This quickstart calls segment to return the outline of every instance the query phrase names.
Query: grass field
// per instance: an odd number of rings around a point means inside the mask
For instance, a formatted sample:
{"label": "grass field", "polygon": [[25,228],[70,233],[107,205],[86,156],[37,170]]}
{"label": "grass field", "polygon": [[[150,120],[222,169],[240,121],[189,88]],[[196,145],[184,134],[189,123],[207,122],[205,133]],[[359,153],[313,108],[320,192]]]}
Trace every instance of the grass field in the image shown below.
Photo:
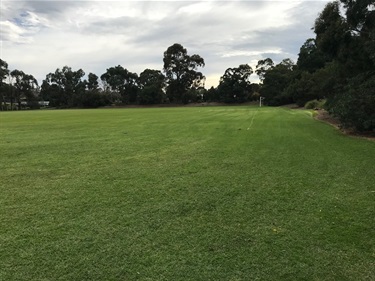
{"label": "grass field", "polygon": [[313,119],[310,111],[261,107],[183,107],[179,108],[78,110],[6,112],[0,114],[0,280],[278,280],[375,280],[375,143],[342,135],[332,127]]}

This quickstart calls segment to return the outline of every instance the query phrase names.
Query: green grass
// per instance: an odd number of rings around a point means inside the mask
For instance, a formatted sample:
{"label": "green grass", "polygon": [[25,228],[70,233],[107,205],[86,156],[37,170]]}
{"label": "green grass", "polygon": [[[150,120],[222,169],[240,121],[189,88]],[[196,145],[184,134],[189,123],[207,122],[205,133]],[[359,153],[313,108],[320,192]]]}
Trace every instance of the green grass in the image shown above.
{"label": "green grass", "polygon": [[314,120],[309,111],[277,108],[235,107],[79,110],[0,112],[0,280],[256,280],[373,280],[375,273],[375,143],[342,135],[330,126]]}

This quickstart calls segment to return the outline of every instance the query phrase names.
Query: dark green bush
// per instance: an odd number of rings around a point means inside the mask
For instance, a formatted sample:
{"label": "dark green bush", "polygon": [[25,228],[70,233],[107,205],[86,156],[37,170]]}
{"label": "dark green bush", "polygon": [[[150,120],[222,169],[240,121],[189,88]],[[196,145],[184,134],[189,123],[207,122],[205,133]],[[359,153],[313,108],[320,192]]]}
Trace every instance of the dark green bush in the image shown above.
{"label": "dark green bush", "polygon": [[330,105],[329,111],[340,119],[340,120],[345,127],[352,127],[359,131],[375,131],[375,75],[370,76],[363,74],[364,75],[359,75],[349,80],[348,84],[343,88],[343,92],[335,96],[333,101]]}
{"label": "dark green bush", "polygon": [[317,99],[309,101],[305,104],[304,108],[305,107],[307,109],[314,109],[319,108],[317,109],[322,109],[324,108],[325,100],[315,100]]}

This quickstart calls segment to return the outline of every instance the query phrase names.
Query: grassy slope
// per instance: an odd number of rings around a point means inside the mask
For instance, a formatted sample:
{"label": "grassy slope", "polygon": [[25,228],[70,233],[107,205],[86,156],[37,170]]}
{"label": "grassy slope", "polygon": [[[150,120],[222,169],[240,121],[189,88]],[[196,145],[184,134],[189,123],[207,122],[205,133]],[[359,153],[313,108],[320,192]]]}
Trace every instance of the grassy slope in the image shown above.
{"label": "grassy slope", "polygon": [[41,111],[0,113],[0,280],[370,280],[375,274],[374,221],[375,143],[343,136],[329,126],[313,120],[309,112],[275,108],[227,107]]}

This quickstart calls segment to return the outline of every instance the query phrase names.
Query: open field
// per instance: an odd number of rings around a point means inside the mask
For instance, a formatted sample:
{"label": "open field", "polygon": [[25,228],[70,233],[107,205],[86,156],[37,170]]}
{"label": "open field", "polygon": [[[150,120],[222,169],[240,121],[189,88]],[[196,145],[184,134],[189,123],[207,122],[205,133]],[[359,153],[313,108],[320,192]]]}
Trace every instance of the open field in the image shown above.
{"label": "open field", "polygon": [[310,111],[281,108],[233,107],[195,107],[189,108],[115,109],[6,112],[0,114],[0,280],[312,280],[375,280],[375,142],[343,136],[332,127],[313,119]]}

